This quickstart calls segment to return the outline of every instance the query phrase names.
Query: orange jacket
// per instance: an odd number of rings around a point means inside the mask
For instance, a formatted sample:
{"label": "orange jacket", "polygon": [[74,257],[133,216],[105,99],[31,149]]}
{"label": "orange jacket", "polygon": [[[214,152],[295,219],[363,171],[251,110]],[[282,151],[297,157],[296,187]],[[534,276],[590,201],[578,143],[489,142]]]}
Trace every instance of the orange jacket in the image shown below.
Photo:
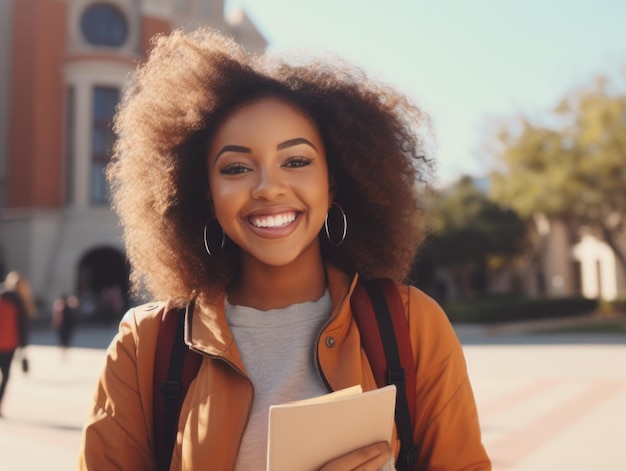
{"label": "orange jacket", "polygon": [[[398,285],[407,311],[417,373],[415,440],[421,450],[416,470],[490,470],[491,466],[482,444],[476,409],[461,347],[444,313],[434,301],[416,288]],[[84,429],[78,469],[101,470],[110,469],[155,470],[152,415],[152,376],[157,334],[164,304],[150,304],[129,311],[121,323],[119,333],[108,349],[105,366],[98,382],[93,403]],[[178,434],[170,470],[195,470],[200,469],[233,470],[241,438],[246,426],[254,392],[225,319],[222,296],[212,308],[196,309],[186,320],[186,341],[193,349],[206,355],[195,379],[190,386],[181,409]],[[360,337],[351,313],[349,300],[356,282],[332,267],[327,268],[333,308],[330,320],[319,337],[317,345],[320,371],[334,391],[360,383],[364,390],[375,389],[376,385],[367,359],[360,346]],[[394,437],[393,444],[396,454],[400,443]]]}

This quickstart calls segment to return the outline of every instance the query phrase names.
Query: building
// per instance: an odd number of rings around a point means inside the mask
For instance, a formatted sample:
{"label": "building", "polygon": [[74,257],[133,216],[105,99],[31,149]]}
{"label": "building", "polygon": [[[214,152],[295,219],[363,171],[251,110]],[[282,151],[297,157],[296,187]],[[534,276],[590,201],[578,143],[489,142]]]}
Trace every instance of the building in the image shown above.
{"label": "building", "polygon": [[227,20],[223,0],[0,0],[0,276],[11,270],[18,270],[30,279],[37,300],[45,311],[61,293],[77,293],[87,311],[95,311],[104,297],[123,302],[128,289],[128,270],[118,222],[110,208],[103,171],[109,159],[114,138],[110,125],[117,102],[129,74],[146,56],[152,36],[178,28],[189,30],[206,24],[229,34],[253,53],[266,47],[266,40],[242,10]]}
{"label": "building", "polygon": [[[626,297],[626,274],[619,262],[617,252],[588,227],[578,227],[572,230],[563,221],[551,220],[540,214],[536,214],[534,220],[537,236],[534,248],[535,252],[534,263],[528,263],[527,280],[528,291],[534,295],[545,295],[555,297],[581,295],[587,298],[597,298],[610,301]],[[615,242],[623,252],[626,247],[626,234],[622,232]]]}

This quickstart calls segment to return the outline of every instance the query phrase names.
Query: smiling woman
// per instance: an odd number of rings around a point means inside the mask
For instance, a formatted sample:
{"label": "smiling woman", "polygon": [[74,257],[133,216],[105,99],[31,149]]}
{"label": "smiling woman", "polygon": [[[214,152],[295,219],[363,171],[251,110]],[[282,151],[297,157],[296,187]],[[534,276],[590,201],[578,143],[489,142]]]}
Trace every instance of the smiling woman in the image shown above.
{"label": "smiling woman", "polygon": [[[417,288],[402,284],[423,236],[424,221],[418,198],[418,185],[428,182],[433,160],[424,154],[422,137],[428,130],[428,120],[419,109],[392,88],[369,80],[362,72],[346,64],[314,60],[294,66],[277,58],[248,56],[237,44],[207,29],[187,35],[180,32],[158,38],[147,62],[138,69],[116,115],[117,140],[114,158],[107,171],[114,204],[121,218],[135,289],[145,288],[163,303],[138,306],[127,313],[109,350],[84,433],[79,469],[201,469],[263,470],[266,466],[269,407],[360,384],[365,391],[377,388],[375,373],[365,352],[352,305],[362,279],[389,278],[399,297],[394,310],[409,323],[402,326],[416,370],[416,386],[407,399],[416,413],[398,418],[421,452],[412,454],[410,469],[491,469],[480,438],[476,409],[460,345],[441,308]],[[177,430],[171,422],[172,450],[161,451],[157,432],[160,396],[152,382],[163,373],[159,356],[162,334],[173,315],[180,319],[178,341],[200,356],[197,375],[182,400]],[[407,456],[395,434],[390,442],[371,443],[328,461],[320,470],[393,469],[394,458]]]}
{"label": "smiling woman", "polygon": [[[259,98],[237,107],[228,114],[211,137],[208,155],[208,201],[225,233],[241,250],[241,278],[231,287],[230,298],[240,304],[251,305],[246,296],[255,295],[259,279],[264,279],[270,267],[281,267],[281,271],[292,273],[292,278],[305,273],[308,279],[316,282],[306,284],[311,292],[306,298],[319,299],[325,291],[325,278],[318,236],[331,203],[328,169],[322,139],[316,125],[303,111],[283,99],[273,98]],[[266,299],[260,307],[266,309],[273,308],[278,300],[273,290],[268,290]],[[299,301],[303,294],[296,291],[279,301],[283,307]]]}

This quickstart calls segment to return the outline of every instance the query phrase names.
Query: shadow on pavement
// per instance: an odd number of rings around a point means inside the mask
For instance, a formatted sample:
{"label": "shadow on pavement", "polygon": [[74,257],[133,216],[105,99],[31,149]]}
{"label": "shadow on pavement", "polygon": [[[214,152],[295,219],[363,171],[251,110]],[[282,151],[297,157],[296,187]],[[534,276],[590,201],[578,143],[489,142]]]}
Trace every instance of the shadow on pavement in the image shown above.
{"label": "shadow on pavement", "polygon": [[82,432],[82,424],[78,425],[59,424],[33,419],[10,417],[2,418],[2,423],[15,427],[20,427],[29,428],[34,427],[40,429],[56,430],[61,431],[78,432]]}
{"label": "shadow on pavement", "polygon": [[626,346],[626,335],[620,334],[583,334],[561,333],[554,334],[542,333],[513,334],[509,335],[505,334],[484,334],[486,335],[465,334],[461,331],[457,330],[457,334],[460,340],[463,345],[586,345],[622,345]]}
{"label": "shadow on pavement", "polygon": [[[106,349],[118,331],[118,325],[112,325],[108,326],[85,324],[77,327],[72,337],[70,347],[74,347],[100,349]],[[55,346],[59,345],[59,341],[56,332],[50,328],[44,327],[36,327],[31,331],[29,343],[33,345],[50,346]]]}
{"label": "shadow on pavement", "polygon": [[454,328],[459,338],[464,345],[543,345],[549,344],[562,345],[626,345],[626,319],[622,316],[582,316],[560,319],[550,319],[535,321],[525,321],[487,325],[455,324]]}

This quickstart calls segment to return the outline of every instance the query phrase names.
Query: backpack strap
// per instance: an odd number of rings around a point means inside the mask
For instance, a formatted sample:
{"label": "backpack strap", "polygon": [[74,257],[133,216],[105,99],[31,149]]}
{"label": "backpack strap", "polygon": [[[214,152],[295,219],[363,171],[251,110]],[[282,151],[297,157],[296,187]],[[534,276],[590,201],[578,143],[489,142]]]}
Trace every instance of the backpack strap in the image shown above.
{"label": "backpack strap", "polygon": [[[170,464],[178,428],[178,420],[182,404],[190,384],[196,376],[202,360],[202,356],[188,348],[184,341],[185,308],[168,308],[163,315],[158,335],[155,356],[153,379],[153,426],[155,454],[159,471],[168,471]],[[194,307],[190,303],[189,310]]]}
{"label": "backpack strap", "polygon": [[413,441],[413,424],[415,420],[415,410],[414,401],[416,386],[415,369],[405,310],[395,283],[389,279],[380,279],[376,280],[361,280],[357,283],[351,300],[352,312],[360,332],[362,345],[370,363],[377,385],[395,384],[397,389],[395,416],[401,447],[397,462],[398,471],[409,471],[416,462],[420,452]]}

